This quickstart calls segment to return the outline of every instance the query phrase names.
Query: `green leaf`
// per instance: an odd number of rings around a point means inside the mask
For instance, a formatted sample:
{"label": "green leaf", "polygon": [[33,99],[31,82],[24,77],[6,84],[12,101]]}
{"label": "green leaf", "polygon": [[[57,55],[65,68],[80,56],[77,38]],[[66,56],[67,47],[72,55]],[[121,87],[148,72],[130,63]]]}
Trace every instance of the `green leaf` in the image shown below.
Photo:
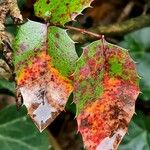
{"label": "green leaf", "polygon": [[66,30],[56,27],[52,26],[48,28],[48,50],[49,54],[52,58],[52,62],[56,69],[58,69],[61,73],[61,74],[65,76],[70,75],[74,72],[75,68],[75,62],[76,62],[78,57],[75,50],[75,45],[73,41],[71,39],[67,34]]}
{"label": "green leaf", "polygon": [[140,91],[139,86],[139,78],[136,71],[136,66],[134,62],[131,58],[126,50],[122,48],[115,45],[109,43],[102,39],[103,40],[96,41],[87,46],[83,49],[83,53],[78,61],[76,70],[74,74],[74,100],[76,104],[77,108],[77,115],[78,131],[80,131],[86,148],[90,150],[97,149],[117,149],[120,142],[125,134],[127,130],[128,125],[134,113],[135,102]]}
{"label": "green leaf", "polygon": [[17,0],[18,6],[21,10],[24,8],[24,4],[25,5],[27,0]]}
{"label": "green leaf", "polygon": [[48,150],[50,146],[49,140],[48,137],[48,132],[46,131],[42,133],[39,133],[39,132],[34,126],[31,121],[26,115],[26,111],[22,109],[20,112],[16,111],[16,107],[14,106],[10,106],[0,111],[0,145],[2,150],[44,150]]}
{"label": "green leaf", "polygon": [[119,147],[119,150],[149,150],[150,148],[150,125],[149,127],[150,121],[150,117],[146,117],[145,115],[140,112],[138,113],[136,114],[138,115],[135,115],[132,122],[130,123],[128,133],[123,140]]}
{"label": "green leaf", "polygon": [[15,83],[14,82],[10,82],[7,80],[1,78],[0,81],[0,89],[6,89],[13,93],[15,93]]}
{"label": "green leaf", "polygon": [[83,9],[90,6],[90,5],[93,0],[58,0],[39,0],[35,3],[34,8],[36,16],[40,17],[46,20],[48,20],[54,24],[59,24],[64,25],[66,23],[75,19],[75,17],[81,13]]}
{"label": "green leaf", "polygon": [[137,66],[138,72],[141,77],[140,85],[142,93],[140,96],[143,100],[150,100],[150,71],[149,67],[150,61],[150,27],[142,29],[139,30],[126,35],[124,38],[124,41],[121,42],[120,45],[128,49],[133,58],[137,63]]}
{"label": "green leaf", "polygon": [[76,113],[76,106],[74,102],[73,104],[73,93],[72,93],[69,98],[66,105],[65,110],[72,112],[75,116]]}
{"label": "green leaf", "polygon": [[139,96],[144,100],[150,100],[150,65],[149,67],[150,63],[150,53],[147,53],[147,54],[142,57],[144,58],[141,58],[138,62],[137,68],[140,76],[141,76],[141,80],[140,84],[142,92],[143,93]]}

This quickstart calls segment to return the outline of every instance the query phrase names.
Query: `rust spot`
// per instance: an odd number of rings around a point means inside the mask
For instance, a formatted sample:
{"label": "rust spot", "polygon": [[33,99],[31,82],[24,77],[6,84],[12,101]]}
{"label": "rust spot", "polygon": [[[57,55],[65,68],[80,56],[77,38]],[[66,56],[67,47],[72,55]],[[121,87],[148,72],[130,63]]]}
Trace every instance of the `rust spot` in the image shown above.
{"label": "rust spot", "polygon": [[123,119],[119,119],[119,123],[117,124],[119,124],[118,128],[126,129],[128,126],[128,121],[127,123],[126,119],[122,118]]}
{"label": "rust spot", "polygon": [[66,3],[66,6],[70,5],[68,4],[70,3]]}
{"label": "rust spot", "polygon": [[59,38],[60,36],[57,32],[55,35],[56,38]]}
{"label": "rust spot", "polygon": [[112,114],[110,116],[111,119],[117,119],[120,114],[121,110],[117,107],[119,106],[110,106],[110,113],[112,110]]}
{"label": "rust spot", "polygon": [[34,118],[37,116],[34,114],[31,116]]}
{"label": "rust spot", "polygon": [[45,71],[39,73],[41,74],[39,75],[43,76],[45,73]]}
{"label": "rust spot", "polygon": [[120,142],[121,140],[121,136],[118,134],[116,137],[115,141],[113,145],[114,149],[115,149]]}
{"label": "rust spot", "polygon": [[55,42],[55,45],[58,49],[59,47],[59,46],[57,42]]}
{"label": "rust spot", "polygon": [[51,75],[51,81],[54,81],[54,77],[55,76]]}
{"label": "rust spot", "polygon": [[81,120],[80,128],[81,127],[86,127],[90,125],[87,118],[85,118]]}
{"label": "rust spot", "polygon": [[50,2],[50,0],[46,0],[46,3],[49,4]]}

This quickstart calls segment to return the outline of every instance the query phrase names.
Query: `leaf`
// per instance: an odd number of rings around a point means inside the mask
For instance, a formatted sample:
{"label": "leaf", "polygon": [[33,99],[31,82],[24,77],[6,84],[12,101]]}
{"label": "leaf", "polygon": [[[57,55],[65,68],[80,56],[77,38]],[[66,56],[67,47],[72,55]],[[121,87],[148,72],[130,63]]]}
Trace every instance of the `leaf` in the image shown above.
{"label": "leaf", "polygon": [[76,62],[78,58],[77,54],[75,50],[75,46],[73,41],[71,39],[67,34],[66,30],[64,30],[60,28],[53,26],[52,26],[48,28],[48,51],[50,56],[52,56],[52,62],[54,66],[54,67],[58,69],[62,75],[66,76],[70,75],[74,72],[75,68],[75,62]]}
{"label": "leaf", "polygon": [[63,25],[68,22],[74,20],[76,16],[80,14],[84,8],[90,7],[90,5],[93,0],[60,0],[61,1],[55,0],[39,0],[35,3],[34,7],[35,15],[42,18],[46,20],[50,20],[53,24],[58,24]]}
{"label": "leaf", "polygon": [[23,10],[24,7],[27,2],[27,0],[17,0],[18,5],[19,9]]}
{"label": "leaf", "polygon": [[2,150],[10,150],[8,149],[15,150],[48,150],[48,147],[50,147],[50,144],[48,138],[48,132],[46,131],[41,134],[38,131],[34,126],[33,124],[26,115],[26,112],[23,108],[21,111],[17,112],[15,106],[10,106],[3,109],[0,112],[0,145]]}
{"label": "leaf", "polygon": [[0,91],[2,89],[6,89],[10,91],[11,93],[15,93],[15,86],[14,82],[9,82],[8,80],[0,78]]}
{"label": "leaf", "polygon": [[[47,27],[47,25],[31,21],[28,21],[27,23],[19,27],[18,33],[14,42],[14,61],[17,78],[17,83],[22,95],[24,100],[24,104],[27,108],[29,114],[33,120],[40,131],[44,130],[57,116],[60,112],[64,110],[65,105],[73,89],[72,82],[68,79],[72,74],[74,70],[75,64],[77,58],[77,54],[75,53],[75,49],[74,42],[67,35],[65,30],[55,27]],[[59,67],[58,62],[62,63]]]}
{"label": "leaf", "polygon": [[142,92],[141,97],[142,99],[146,100],[150,100],[150,71],[149,67],[150,61],[150,53],[148,53],[144,56],[138,61],[137,69],[139,70],[139,73],[141,77],[141,82],[140,84]]}
{"label": "leaf", "polygon": [[136,150],[134,149],[139,150],[149,150],[150,148],[150,144],[149,146],[150,140],[150,128],[149,126],[150,122],[150,118],[146,116],[140,112],[138,112],[137,115],[134,116],[133,121],[131,121],[129,128],[129,134],[126,135],[119,147],[119,150]]}
{"label": "leaf", "polygon": [[149,77],[150,71],[149,67],[150,59],[150,51],[149,53],[150,45],[150,28],[148,27],[136,31],[126,35],[124,38],[124,40],[119,44],[122,46],[128,49],[131,55],[137,63],[137,67],[139,74],[141,77],[140,85],[142,93],[140,96],[141,99],[144,100],[150,100],[150,75]]}
{"label": "leaf", "polygon": [[135,101],[139,93],[139,85],[138,87],[139,80],[134,62],[133,61],[126,50],[116,46],[108,43],[103,39],[98,41],[94,42],[83,49],[83,53],[77,63],[77,68],[74,74],[74,100],[77,106],[77,117],[78,129],[82,135],[85,146],[88,150],[95,150],[116,149],[121,140],[127,131],[128,122],[129,123],[134,112]]}

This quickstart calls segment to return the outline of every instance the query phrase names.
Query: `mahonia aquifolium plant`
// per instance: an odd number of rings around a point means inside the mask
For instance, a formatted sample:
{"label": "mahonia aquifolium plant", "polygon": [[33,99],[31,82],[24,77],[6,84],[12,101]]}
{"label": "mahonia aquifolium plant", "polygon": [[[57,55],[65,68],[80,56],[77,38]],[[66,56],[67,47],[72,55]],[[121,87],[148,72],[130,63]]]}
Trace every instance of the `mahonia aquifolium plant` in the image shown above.
{"label": "mahonia aquifolium plant", "polygon": [[[42,23],[29,20],[18,27],[18,31],[12,43],[14,72],[16,73],[16,80],[17,88],[22,96],[24,105],[27,107],[28,113],[37,127],[41,132],[57,117],[59,113],[63,111],[70,95],[73,91],[74,97],[74,102],[76,105],[76,117],[78,125],[78,131],[81,133],[86,149],[91,150],[115,150],[126,133],[128,125],[134,113],[135,101],[139,93],[139,78],[137,74],[135,63],[128,54],[127,50],[107,42],[104,37],[93,33],[90,35],[97,36],[98,40],[84,47],[82,55],[78,58],[75,48],[75,43],[67,34],[66,29],[76,29],[65,25],[68,21],[73,21],[77,15],[81,13],[83,9],[89,7],[93,0],[37,0],[34,6],[35,15],[45,20],[45,23]],[[0,35],[1,41],[9,43],[9,40],[4,30],[4,23],[7,13],[11,15],[15,22],[22,22],[22,17],[18,8],[15,0],[3,0],[0,4],[0,11],[2,15],[0,17],[0,27],[1,31]],[[81,29],[81,32],[90,34],[90,33]]]}

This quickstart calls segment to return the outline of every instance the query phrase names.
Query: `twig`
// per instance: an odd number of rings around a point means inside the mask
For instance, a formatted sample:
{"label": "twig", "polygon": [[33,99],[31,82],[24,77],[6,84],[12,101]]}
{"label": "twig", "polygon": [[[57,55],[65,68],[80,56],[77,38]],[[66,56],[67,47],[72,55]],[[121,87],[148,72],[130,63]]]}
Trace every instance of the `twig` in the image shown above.
{"label": "twig", "polygon": [[84,29],[78,28],[71,26],[65,26],[65,28],[77,31],[83,34],[87,34],[91,36],[92,37],[99,39],[102,38],[102,35],[97,34],[93,32],[88,31]]}
{"label": "twig", "polygon": [[[103,36],[101,35],[116,36],[121,36],[132,31],[145,27],[150,26],[150,15],[142,15],[140,16],[135,18],[129,19],[129,20],[118,23],[116,23],[108,25],[94,27],[87,30],[78,28],[71,26],[62,26],[54,25],[62,28],[71,29],[69,30],[79,31],[77,32],[70,33],[71,38],[75,41],[78,42],[83,43],[87,41],[88,40],[94,40],[99,39]],[[13,24],[8,24],[5,26],[9,26]],[[53,25],[55,24],[50,24]]]}
{"label": "twig", "polygon": [[81,29],[74,27],[69,26],[65,26],[65,28],[72,30],[79,31],[70,35],[74,41],[82,43],[87,41],[88,40],[95,40],[103,37],[102,36],[102,35],[117,36],[123,35],[132,31],[148,26],[150,26],[150,15],[141,15],[141,16],[134,18],[131,19],[120,23],[116,23],[111,25],[105,26],[100,26],[93,28],[89,29],[88,31],[83,29]]}
{"label": "twig", "polygon": [[[141,16],[134,18],[130,19],[126,21],[120,22],[122,23],[117,23],[105,26],[98,26],[94,28],[90,28],[88,32],[93,32],[101,35],[105,34],[103,35],[116,36],[120,36],[135,30],[148,26],[150,26],[150,15],[141,15]],[[74,33],[72,34],[71,35],[71,36],[74,41],[82,43],[87,41],[88,40],[94,40],[97,39],[93,36],[89,36],[91,37],[84,35],[86,34],[78,33]]]}

